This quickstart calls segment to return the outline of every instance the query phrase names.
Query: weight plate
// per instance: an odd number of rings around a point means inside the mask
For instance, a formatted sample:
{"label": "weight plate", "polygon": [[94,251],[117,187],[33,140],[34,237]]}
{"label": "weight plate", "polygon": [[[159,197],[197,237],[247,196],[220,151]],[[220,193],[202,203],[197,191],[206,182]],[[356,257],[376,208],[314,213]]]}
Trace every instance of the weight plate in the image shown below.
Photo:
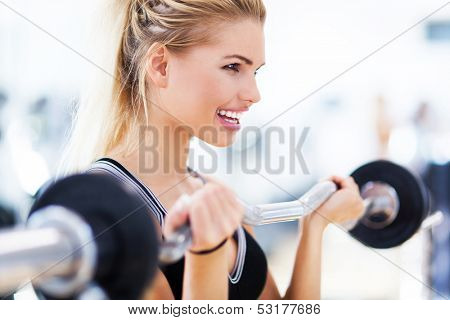
{"label": "weight plate", "polygon": [[59,205],[78,213],[92,228],[99,253],[94,281],[102,287],[110,299],[141,299],[144,290],[149,284],[154,274],[158,261],[158,243],[153,216],[144,202],[134,191],[112,176],[104,173],[86,173],[69,176],[55,182],[49,186],[45,190],[34,203],[30,211],[30,215],[49,205]]}
{"label": "weight plate", "polygon": [[403,243],[414,235],[429,212],[429,195],[421,179],[405,168],[389,161],[383,160],[379,160],[364,165],[353,172],[351,175],[354,178],[360,189],[368,182],[382,182],[388,184],[396,191],[399,201],[399,208],[397,216],[392,223],[380,229],[372,229],[365,226],[362,222],[358,222],[354,228],[350,230],[350,234],[365,245],[375,248],[389,248],[397,246]]}

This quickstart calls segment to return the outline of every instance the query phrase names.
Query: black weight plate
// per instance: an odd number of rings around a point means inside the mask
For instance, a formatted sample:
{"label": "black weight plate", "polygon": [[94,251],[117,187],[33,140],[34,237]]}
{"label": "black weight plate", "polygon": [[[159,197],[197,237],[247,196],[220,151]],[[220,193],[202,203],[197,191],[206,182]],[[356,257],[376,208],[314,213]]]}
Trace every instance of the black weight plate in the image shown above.
{"label": "black weight plate", "polygon": [[350,231],[350,234],[365,245],[375,248],[389,248],[397,246],[403,243],[414,235],[429,212],[429,198],[428,193],[422,181],[415,175],[405,168],[392,162],[384,160],[379,160],[364,165],[353,172],[351,175],[354,178],[360,189],[367,183],[377,181],[386,183],[393,187],[397,193],[399,200],[399,211],[397,216],[393,222],[385,227],[377,230],[369,228],[360,222]]}
{"label": "black weight plate", "polygon": [[11,227],[15,225],[18,221],[16,214],[13,210],[9,208],[4,206],[0,203],[0,229],[2,228]]}
{"label": "black weight plate", "polygon": [[61,205],[79,214],[92,227],[96,243],[99,249],[98,264],[94,280],[105,290],[110,299],[138,299],[142,297],[143,290],[148,286],[154,274],[158,262],[157,258],[158,244],[153,216],[141,198],[134,191],[109,174],[95,173],[88,173],[69,176],[55,182],[49,186],[45,190],[34,203],[31,209],[30,215],[49,205]]}

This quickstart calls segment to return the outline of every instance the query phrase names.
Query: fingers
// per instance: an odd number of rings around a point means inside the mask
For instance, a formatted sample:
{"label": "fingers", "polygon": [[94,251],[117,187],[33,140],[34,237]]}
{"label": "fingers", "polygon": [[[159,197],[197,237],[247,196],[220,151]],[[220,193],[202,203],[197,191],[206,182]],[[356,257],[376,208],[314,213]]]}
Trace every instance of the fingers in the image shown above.
{"label": "fingers", "polygon": [[238,200],[236,196],[230,189],[223,185],[215,183],[209,183],[202,188],[196,191],[189,197],[183,197],[177,200],[174,205],[170,210],[167,216],[164,230],[165,234],[169,234],[189,220],[192,235],[193,244],[190,249],[199,250],[208,249],[216,245],[233,234],[240,224],[243,219],[244,207]]}
{"label": "fingers", "polygon": [[190,213],[191,229],[193,237],[193,247],[201,247],[201,249],[206,249],[211,247],[215,245],[218,241],[215,237],[217,236],[216,227],[210,214],[210,209],[208,208],[207,199],[209,194],[203,190],[194,194],[192,204],[189,209]]}
{"label": "fingers", "polygon": [[189,221],[192,234],[192,245],[190,249],[195,251],[207,249],[215,246],[226,238],[230,237],[237,229],[242,222],[245,210],[243,205],[231,189],[224,185],[219,183],[210,182],[196,191],[189,197],[184,197],[185,199],[178,199],[170,210],[165,219],[165,223],[164,230],[165,234],[169,234],[184,224]]}
{"label": "fingers", "polygon": [[234,232],[241,223],[243,219],[243,214],[244,210],[242,204],[238,202],[236,195],[232,191],[227,188],[223,189],[220,195],[220,199],[224,205],[224,211],[231,213],[226,215],[229,220],[230,224],[232,225],[233,229],[231,233]]}
{"label": "fingers", "polygon": [[228,188],[222,185],[214,184],[210,184],[210,197],[208,197],[208,204],[210,208],[210,213],[213,219],[219,223],[215,224],[217,228],[217,232],[225,237],[229,237],[237,228],[242,220],[241,213],[236,197]]}
{"label": "fingers", "polygon": [[163,232],[166,237],[171,234],[177,229],[188,222],[189,218],[188,212],[189,210],[189,205],[191,201],[190,197],[186,194],[183,194],[175,203],[169,211],[165,219],[164,228]]}
{"label": "fingers", "polygon": [[355,181],[353,177],[349,176],[350,177],[342,177],[334,175],[329,178],[329,179],[335,183],[342,189],[342,188],[346,188],[359,189],[359,188]]}
{"label": "fingers", "polygon": [[[219,185],[212,184],[204,188],[208,190],[208,195],[206,199],[206,203],[209,209],[209,213],[212,221],[215,221],[214,226],[215,232],[218,234],[223,235],[223,238],[227,237],[230,227],[230,222],[229,215],[232,215],[231,209],[228,204],[228,200],[224,193],[224,191]],[[228,212],[230,214],[225,214]]]}

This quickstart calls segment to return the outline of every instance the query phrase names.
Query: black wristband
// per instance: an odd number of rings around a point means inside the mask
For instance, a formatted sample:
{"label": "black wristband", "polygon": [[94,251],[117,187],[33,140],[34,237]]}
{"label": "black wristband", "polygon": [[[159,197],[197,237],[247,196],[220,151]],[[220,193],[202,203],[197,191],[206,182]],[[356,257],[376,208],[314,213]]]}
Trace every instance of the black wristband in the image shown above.
{"label": "black wristband", "polygon": [[199,251],[195,251],[189,250],[190,253],[199,255],[203,255],[208,254],[212,252],[217,250],[225,244],[228,239],[229,238],[225,238],[223,241],[216,246],[210,249],[203,250]]}

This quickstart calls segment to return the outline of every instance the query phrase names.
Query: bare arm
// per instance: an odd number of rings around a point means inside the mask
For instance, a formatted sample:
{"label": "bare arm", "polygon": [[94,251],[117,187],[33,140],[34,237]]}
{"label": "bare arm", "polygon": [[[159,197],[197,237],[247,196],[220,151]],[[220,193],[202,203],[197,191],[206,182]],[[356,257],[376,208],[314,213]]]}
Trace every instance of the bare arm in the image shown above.
{"label": "bare arm", "polygon": [[[300,239],[294,264],[294,268],[289,287],[286,292],[285,296],[281,296],[270,271],[268,269],[266,283],[259,299],[264,300],[277,300],[284,299],[288,300],[309,299],[320,299],[320,280],[321,258],[321,226],[317,225],[317,229],[313,231],[311,227],[305,227],[304,232],[301,233]],[[246,230],[254,236],[253,229],[249,226],[245,226]]]}
{"label": "bare arm", "polygon": [[169,235],[180,226],[189,221],[192,237],[192,244],[185,254],[182,299],[228,299],[228,258],[226,242],[214,251],[205,254],[194,254],[189,251],[198,252],[214,248],[224,240],[229,238],[238,227],[245,211],[241,204],[237,201],[234,193],[224,185],[211,182],[195,192],[187,199],[180,198],[169,211],[166,217],[164,235]]}
{"label": "bare arm", "polygon": [[[227,258],[225,245],[218,250],[206,255],[194,255],[186,252],[185,261],[185,269],[184,273],[182,299],[219,299],[223,300],[228,299],[228,293]],[[158,267],[151,285],[144,293],[142,299],[149,300],[173,300],[174,298],[171,288],[166,278]]]}
{"label": "bare arm", "polygon": [[283,299],[292,300],[320,300],[321,272],[322,238],[323,232],[326,226],[324,223],[320,223],[320,221],[306,217],[303,222],[303,229],[301,233],[294,264],[294,268],[291,278],[290,284]]}
{"label": "bare arm", "polygon": [[352,178],[345,179],[338,177],[331,178],[342,188],[332,196],[328,201],[312,214],[304,218],[301,224],[301,230],[291,281],[284,297],[281,297],[269,272],[266,284],[260,299],[278,299],[299,300],[304,299],[315,300],[320,299],[321,274],[322,237],[326,226],[330,223],[339,223],[349,220],[358,218],[363,212],[363,204],[359,194],[359,190]]}
{"label": "bare arm", "polygon": [[321,298],[320,288],[321,286],[321,269],[322,241],[323,233],[327,225],[331,223],[338,224],[342,222],[359,218],[363,212],[364,208],[363,202],[360,196],[358,187],[352,177],[344,178],[334,176],[330,178],[339,186],[339,190],[331,196],[331,198],[312,214],[304,218],[301,224],[302,228],[290,284],[286,293],[285,299],[299,299],[316,300]]}
{"label": "bare arm", "polygon": [[202,299],[215,300],[217,299],[224,300],[228,299],[228,276],[226,247],[225,245],[213,252],[206,255],[196,255],[189,253],[186,254],[184,278],[183,283],[183,299]]}

